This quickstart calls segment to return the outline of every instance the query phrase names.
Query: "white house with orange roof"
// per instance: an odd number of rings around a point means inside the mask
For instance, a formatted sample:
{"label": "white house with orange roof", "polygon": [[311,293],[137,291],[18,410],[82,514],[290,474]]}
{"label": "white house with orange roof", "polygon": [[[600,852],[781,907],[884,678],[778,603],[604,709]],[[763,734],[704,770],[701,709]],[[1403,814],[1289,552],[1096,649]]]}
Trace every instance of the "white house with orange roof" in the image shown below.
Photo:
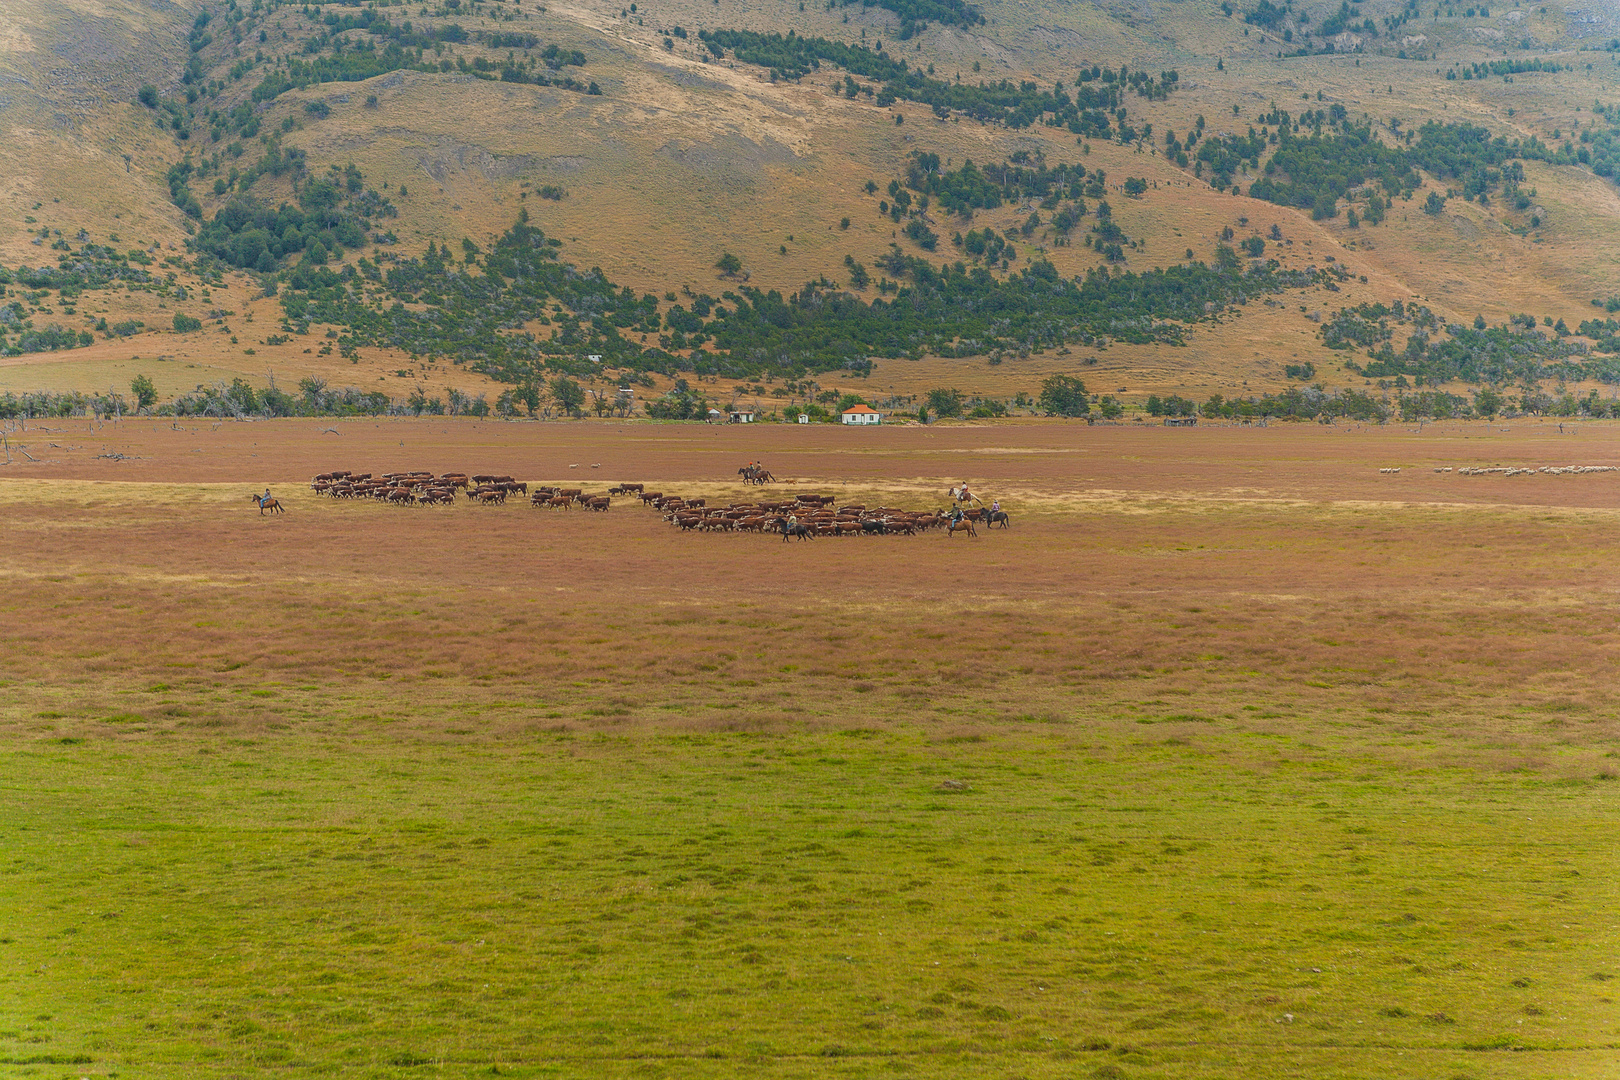
{"label": "white house with orange roof", "polygon": [[845,409],[841,412],[842,423],[846,425],[858,425],[881,424],[883,417],[881,413],[865,404],[857,404]]}

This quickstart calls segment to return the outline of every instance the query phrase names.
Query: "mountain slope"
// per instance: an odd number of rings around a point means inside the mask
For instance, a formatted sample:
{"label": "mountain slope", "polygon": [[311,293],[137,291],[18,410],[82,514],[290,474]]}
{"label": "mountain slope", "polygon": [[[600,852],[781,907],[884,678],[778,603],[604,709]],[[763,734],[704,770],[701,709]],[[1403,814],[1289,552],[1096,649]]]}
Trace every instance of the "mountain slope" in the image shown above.
{"label": "mountain slope", "polygon": [[[1280,390],[1292,367],[1327,387],[1399,392],[1422,378],[1465,400],[1483,385],[1606,388],[1607,360],[1542,348],[1532,365],[1464,372],[1443,359],[1368,363],[1367,347],[1331,350],[1321,330],[1339,309],[1397,300],[1433,311],[1436,342],[1480,316],[1495,326],[1519,314],[1573,328],[1614,291],[1619,189],[1597,174],[1615,113],[1615,52],[1603,50],[1606,16],[1535,9],[1419,17],[1397,3],[1314,10],[1193,4],[982,6],[982,24],[966,5],[811,7],[721,2],[628,8],[471,3],[442,7],[12,4],[1,64],[8,99],[0,266],[46,265],[144,252],[156,278],[23,301],[6,344],[18,352],[21,323],[61,326],[89,345],[12,356],[0,370],[0,388],[102,388],[148,370],[165,396],[221,377],[290,384],[308,376],[405,395],[500,391],[562,373],[597,376],[584,351],[608,349],[606,384],[635,375],[662,391],[674,378],[713,372],[719,398],[747,379],[796,401],[811,384],[901,400],[937,385],[1008,400],[1065,371],[1110,394],[1242,395]],[[1109,330],[1094,320],[1009,336],[871,341],[815,310],[822,356],[706,319],[706,353],[694,354],[668,319],[689,319],[699,297],[777,289],[791,305],[807,281],[886,315],[890,301],[927,293],[905,259],[988,272],[990,292],[949,292],[958,308],[1005,296],[1044,262],[1064,279],[1218,261],[1247,240],[1285,271],[1333,271],[1303,291],[1255,291],[1236,276],[1209,311],[1163,315],[1175,334]],[[361,307],[435,308],[435,289],[401,294],[387,274],[445,243],[461,275],[480,275],[486,254],[522,213],[560,245],[555,254],[652,304],[602,343],[571,345],[550,297],[486,336],[524,339],[452,350],[415,331],[389,335],[291,316],[297,266],[310,262],[317,233],[327,268],[356,267],[344,288]],[[322,180],[352,167],[372,201],[358,244],[338,238],[346,181],[325,225],[287,247],[283,216],[273,243],[239,267],[195,257],[227,206],[299,207]],[[981,168],[1076,168],[1105,177],[1095,196],[1080,182],[1042,198],[1003,181],[1001,205],[948,214],[921,189],[959,174],[966,160]],[[1528,150],[1453,176],[1415,165],[1424,124],[1481,127]],[[1256,185],[1306,183],[1274,167],[1291,140],[1322,158],[1305,207],[1254,199]],[[768,46],[711,47],[716,30],[792,35],[767,48],[851,60],[806,61],[803,74],[747,61]],[[1411,170],[1401,183],[1343,182],[1356,163],[1347,132]],[[1387,344],[1403,356],[1415,324],[1396,320]],[[939,158],[917,188],[907,184],[917,153]],[[991,262],[980,245],[988,229],[1007,258]],[[201,330],[175,331],[175,313],[204,321]],[[742,263],[732,275],[714,266],[728,252]],[[1461,198],[1476,174],[1485,202]],[[1067,233],[1053,218],[1084,210]],[[826,351],[847,338],[846,364]],[[1121,65],[1147,83],[1113,79]]]}

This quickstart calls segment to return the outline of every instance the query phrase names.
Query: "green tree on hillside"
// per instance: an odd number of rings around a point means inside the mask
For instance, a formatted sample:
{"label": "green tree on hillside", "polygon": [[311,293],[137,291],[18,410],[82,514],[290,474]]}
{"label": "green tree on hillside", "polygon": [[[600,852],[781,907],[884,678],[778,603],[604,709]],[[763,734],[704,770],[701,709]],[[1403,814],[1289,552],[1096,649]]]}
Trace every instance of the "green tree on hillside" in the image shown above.
{"label": "green tree on hillside", "polygon": [[1089,394],[1083,381],[1077,377],[1066,375],[1054,375],[1043,381],[1039,402],[1044,411],[1049,415],[1072,417],[1085,416],[1090,410]]}
{"label": "green tree on hillside", "polygon": [[936,388],[929,391],[927,396],[929,407],[935,415],[944,418],[960,416],[962,412],[963,406],[961,394],[955,389]]}
{"label": "green tree on hillside", "polygon": [[550,388],[551,395],[558,407],[572,417],[580,414],[585,401],[585,392],[578,382],[564,376],[559,376],[551,381]]}
{"label": "green tree on hillside", "polygon": [[157,393],[154,384],[146,374],[139,374],[132,379],[130,386],[136,400],[137,409],[147,409],[156,403]]}
{"label": "green tree on hillside", "polygon": [[742,268],[741,259],[731,253],[725,252],[714,265],[726,276],[733,276],[740,272]]}

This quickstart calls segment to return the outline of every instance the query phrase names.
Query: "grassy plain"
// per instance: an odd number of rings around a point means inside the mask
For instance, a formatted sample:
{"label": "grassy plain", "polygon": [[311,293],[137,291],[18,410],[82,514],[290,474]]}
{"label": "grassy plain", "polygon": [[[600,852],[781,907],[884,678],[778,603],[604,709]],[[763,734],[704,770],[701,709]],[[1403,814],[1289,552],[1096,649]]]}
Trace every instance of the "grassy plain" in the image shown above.
{"label": "grassy plain", "polygon": [[[1608,426],[1426,429],[971,427],[851,431],[438,422],[299,424],[58,426],[13,435],[41,453],[0,473],[0,911],[0,1075],[224,1075],[1446,1077],[1607,1076],[1620,1038],[1615,1019],[1615,481],[1612,475],[1461,478],[1443,465],[1617,463]],[[786,545],[767,537],[678,535],[639,507],[593,515],[465,506],[418,511],[320,501],[292,484],[318,467],[489,468],[601,486],[622,478],[725,496],[735,463],[753,456],[815,491],[930,506],[947,481],[969,479],[1013,510],[1014,528],[968,542],[936,535]],[[292,511],[261,520],[245,492],[269,480]]]}

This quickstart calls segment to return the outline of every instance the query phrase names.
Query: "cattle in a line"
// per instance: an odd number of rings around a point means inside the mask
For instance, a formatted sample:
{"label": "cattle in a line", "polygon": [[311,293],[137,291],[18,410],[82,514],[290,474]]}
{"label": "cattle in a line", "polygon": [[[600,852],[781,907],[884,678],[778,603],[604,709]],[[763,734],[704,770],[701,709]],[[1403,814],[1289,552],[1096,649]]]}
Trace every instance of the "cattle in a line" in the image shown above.
{"label": "cattle in a line", "polygon": [[[567,510],[576,505],[595,512],[608,512],[616,496],[633,497],[658,510],[665,520],[684,532],[725,533],[780,533],[785,540],[824,537],[913,537],[932,529],[944,529],[948,538],[959,531],[978,539],[977,525],[1010,527],[1010,516],[996,504],[990,507],[957,504],[955,510],[873,506],[863,502],[840,504],[835,496],[801,491],[788,498],[710,504],[708,496],[686,496],[658,490],[648,491],[643,483],[617,483],[604,494],[587,493],[583,488],[558,486],[518,480],[508,474],[406,471],[375,474],[333,469],[311,478],[315,493],[336,499],[369,498],[399,507],[429,507],[453,505],[459,494],[469,503],[489,507],[503,506],[511,495],[525,496],[533,508]],[[261,504],[261,514],[286,512],[279,503]]]}

